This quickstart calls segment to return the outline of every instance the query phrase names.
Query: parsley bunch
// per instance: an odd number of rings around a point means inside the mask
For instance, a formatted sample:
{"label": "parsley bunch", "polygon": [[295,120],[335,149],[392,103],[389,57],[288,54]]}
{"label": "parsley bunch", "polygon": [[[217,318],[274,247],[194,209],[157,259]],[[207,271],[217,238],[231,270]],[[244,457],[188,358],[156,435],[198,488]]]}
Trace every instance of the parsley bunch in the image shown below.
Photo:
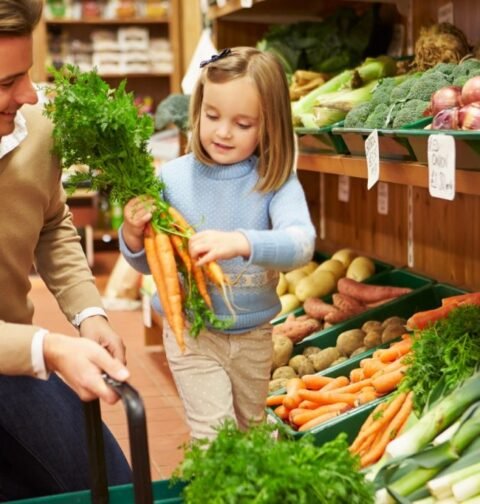
{"label": "parsley bunch", "polygon": [[466,304],[453,309],[445,319],[441,319],[416,334],[413,346],[413,355],[407,359],[408,368],[405,376],[400,386],[400,390],[412,390],[414,394],[414,408],[420,414],[426,405],[454,390],[460,383],[473,374],[480,363],[480,306]]}
{"label": "parsley bunch", "polygon": [[240,432],[231,420],[220,427],[216,438],[210,443],[206,440],[197,440],[187,446],[184,459],[173,475],[173,481],[183,480],[187,482],[183,496],[186,504],[240,504],[244,503],[265,504],[283,503],[300,504],[318,503],[323,504],[368,504],[374,502],[372,486],[359,471],[358,459],[350,454],[345,434],[341,434],[335,440],[316,447],[311,436],[305,436],[297,440],[283,438],[278,441],[271,435],[275,427],[268,424],[253,426],[246,432]]}

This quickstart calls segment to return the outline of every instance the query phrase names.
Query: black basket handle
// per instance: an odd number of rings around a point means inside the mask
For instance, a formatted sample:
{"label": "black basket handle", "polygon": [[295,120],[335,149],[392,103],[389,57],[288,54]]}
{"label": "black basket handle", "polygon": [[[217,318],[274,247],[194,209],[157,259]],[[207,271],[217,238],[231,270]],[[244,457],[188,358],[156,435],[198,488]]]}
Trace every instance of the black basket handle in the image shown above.
{"label": "black basket handle", "polygon": [[[152,504],[153,502],[146,420],[144,404],[137,390],[128,383],[116,381],[107,375],[103,375],[105,382],[121,397],[126,410],[128,425],[131,459],[133,474],[133,481],[135,504]],[[91,478],[92,504],[107,504],[109,500],[108,491],[107,475],[104,452],[104,445],[101,420],[100,404],[98,399],[84,403]]]}

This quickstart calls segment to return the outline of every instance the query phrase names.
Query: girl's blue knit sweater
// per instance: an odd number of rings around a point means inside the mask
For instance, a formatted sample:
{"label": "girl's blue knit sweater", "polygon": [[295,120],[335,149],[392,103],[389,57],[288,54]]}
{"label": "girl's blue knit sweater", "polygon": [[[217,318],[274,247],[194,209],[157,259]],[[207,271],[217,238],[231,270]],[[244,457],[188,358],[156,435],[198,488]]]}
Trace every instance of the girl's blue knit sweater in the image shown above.
{"label": "girl's blue knit sweater", "polygon": [[[267,193],[253,191],[259,177],[256,170],[257,158],[253,156],[237,164],[208,166],[200,163],[191,153],[164,164],[161,169],[161,177],[165,185],[163,197],[182,214],[197,231],[211,229],[226,231],[240,231],[245,235],[251,245],[251,255],[249,259],[237,258],[218,262],[233,285],[233,301],[236,311],[236,322],[227,332],[240,332],[247,331],[268,321],[281,311],[276,289],[279,272],[299,267],[311,259],[314,251],[315,231],[311,221],[303,189],[296,175],[292,174],[289,179],[279,190]],[[120,249],[127,261],[136,269],[144,273],[149,273],[144,251],[133,254],[126,246],[120,230]],[[220,318],[232,318],[218,290],[209,285],[209,290],[216,315]],[[157,295],[152,303],[158,311],[162,311]]]}

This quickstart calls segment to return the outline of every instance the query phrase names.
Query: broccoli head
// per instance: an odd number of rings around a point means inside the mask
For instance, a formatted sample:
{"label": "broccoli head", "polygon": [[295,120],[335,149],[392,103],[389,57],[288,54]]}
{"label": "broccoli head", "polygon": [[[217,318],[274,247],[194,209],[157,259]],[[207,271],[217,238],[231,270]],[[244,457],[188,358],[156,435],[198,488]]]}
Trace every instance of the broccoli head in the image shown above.
{"label": "broccoli head", "polygon": [[455,69],[452,74],[453,78],[453,85],[462,86],[472,77],[480,75],[480,60],[474,58],[470,58],[457,65]]}
{"label": "broccoli head", "polygon": [[366,120],[364,127],[371,129],[378,129],[386,127],[389,118],[390,106],[385,103],[379,103],[369,115]]}
{"label": "broccoli head", "polygon": [[417,99],[413,99],[406,102],[399,108],[393,121],[393,128],[395,129],[417,121],[423,118],[423,114],[429,105],[428,101]]}
{"label": "broccoli head", "polygon": [[458,65],[454,63],[440,63],[428,71],[437,71],[443,74],[448,78],[454,71],[457,67]]}
{"label": "broccoli head", "polygon": [[157,130],[162,130],[172,125],[176,126],[183,133],[187,132],[189,127],[189,108],[190,96],[186,95],[173,93],[168,96],[158,104],[155,114],[155,126]]}
{"label": "broccoli head", "polygon": [[363,128],[366,120],[368,116],[373,109],[372,108],[371,102],[365,102],[351,109],[347,114],[344,121],[344,128]]}
{"label": "broccoli head", "polygon": [[389,104],[392,91],[397,85],[397,80],[393,77],[389,77],[387,78],[383,78],[373,90],[372,95],[371,102],[374,108],[381,103]]}
{"label": "broccoli head", "polygon": [[420,78],[415,80],[407,96],[408,101],[415,99],[425,101],[429,101],[433,93],[440,88],[450,85],[450,81],[440,72],[437,71],[423,74]]}
{"label": "broccoli head", "polygon": [[390,99],[389,103],[393,104],[397,102],[406,100],[411,88],[415,82],[419,79],[422,74],[418,72],[408,76],[407,79],[395,87],[392,91],[390,95]]}

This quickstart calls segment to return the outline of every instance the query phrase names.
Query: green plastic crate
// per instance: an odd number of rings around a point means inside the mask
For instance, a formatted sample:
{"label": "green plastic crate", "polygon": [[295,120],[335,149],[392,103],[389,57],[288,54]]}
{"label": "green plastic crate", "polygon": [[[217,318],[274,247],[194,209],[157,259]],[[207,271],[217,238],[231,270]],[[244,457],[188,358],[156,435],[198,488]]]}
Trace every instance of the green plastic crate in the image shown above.
{"label": "green plastic crate", "polygon": [[313,129],[314,128],[295,128],[295,132],[298,137],[298,143],[299,151],[303,153],[312,153],[317,154],[321,153],[334,154],[349,154],[348,150],[343,138],[332,134],[332,128],[343,123],[343,121],[325,127]]}
{"label": "green plastic crate", "polygon": [[[388,160],[409,161],[416,161],[416,157],[415,152],[407,138],[392,133],[394,132],[410,130],[412,128],[422,128],[431,122],[431,118],[424,118],[414,123],[406,125],[399,129],[395,130],[386,128],[378,129],[379,149],[379,153],[380,159]],[[338,135],[342,137],[349,151],[352,155],[365,157],[365,141],[373,130],[368,128],[347,128],[336,126],[332,131],[333,135]]]}
{"label": "green plastic crate", "polygon": [[[439,283],[428,285],[413,292],[409,295],[403,296],[397,300],[369,311],[356,318],[355,324],[352,319],[349,323],[347,328],[334,327],[330,329],[323,340],[319,339],[311,345],[324,347],[334,345],[339,334],[344,330],[358,328],[368,320],[378,320],[382,321],[392,316],[400,316],[408,319],[414,313],[431,309],[441,306],[441,300],[446,297],[463,294],[467,291],[445,283]],[[388,395],[344,413],[307,432],[314,436],[316,445],[332,440],[341,432],[346,432],[350,443],[352,442],[361,426],[372,410],[381,402],[389,397]],[[388,347],[391,343],[386,343],[356,356],[326,370],[320,372],[317,374],[333,377],[348,376],[351,370],[358,367],[361,360],[371,356],[376,349]],[[267,414],[270,422],[282,425],[285,429],[288,435],[294,438],[299,438],[306,434],[296,431],[288,426],[275,414],[271,408],[267,408]],[[273,393],[275,394],[284,393],[282,389]]]}
{"label": "green plastic crate", "polygon": [[306,346],[318,346],[314,342],[322,341],[322,347],[331,346],[335,344],[336,338],[339,333],[349,329],[358,328],[364,321],[369,320],[378,309],[391,309],[393,316],[395,310],[394,306],[399,302],[403,300],[407,300],[414,294],[416,290],[424,289],[433,284],[434,280],[428,277],[403,269],[395,269],[380,273],[369,278],[363,282],[369,284],[387,286],[408,287],[414,290],[410,293],[405,295],[384,304],[379,307],[372,308],[345,321],[323,330],[313,333],[294,345],[294,354],[301,353]]}
{"label": "green plastic crate", "polygon": [[[375,273],[368,279],[369,281],[382,274],[385,272],[393,270],[394,266],[384,262],[372,258],[375,265]],[[288,315],[293,314],[297,316],[303,315],[305,313],[302,306],[286,314],[276,317],[269,322],[273,325],[276,325],[280,323],[284,322]],[[323,252],[315,252],[313,259],[314,260],[319,263],[323,262],[332,256]],[[331,301],[331,295],[321,298],[329,302]]]}

